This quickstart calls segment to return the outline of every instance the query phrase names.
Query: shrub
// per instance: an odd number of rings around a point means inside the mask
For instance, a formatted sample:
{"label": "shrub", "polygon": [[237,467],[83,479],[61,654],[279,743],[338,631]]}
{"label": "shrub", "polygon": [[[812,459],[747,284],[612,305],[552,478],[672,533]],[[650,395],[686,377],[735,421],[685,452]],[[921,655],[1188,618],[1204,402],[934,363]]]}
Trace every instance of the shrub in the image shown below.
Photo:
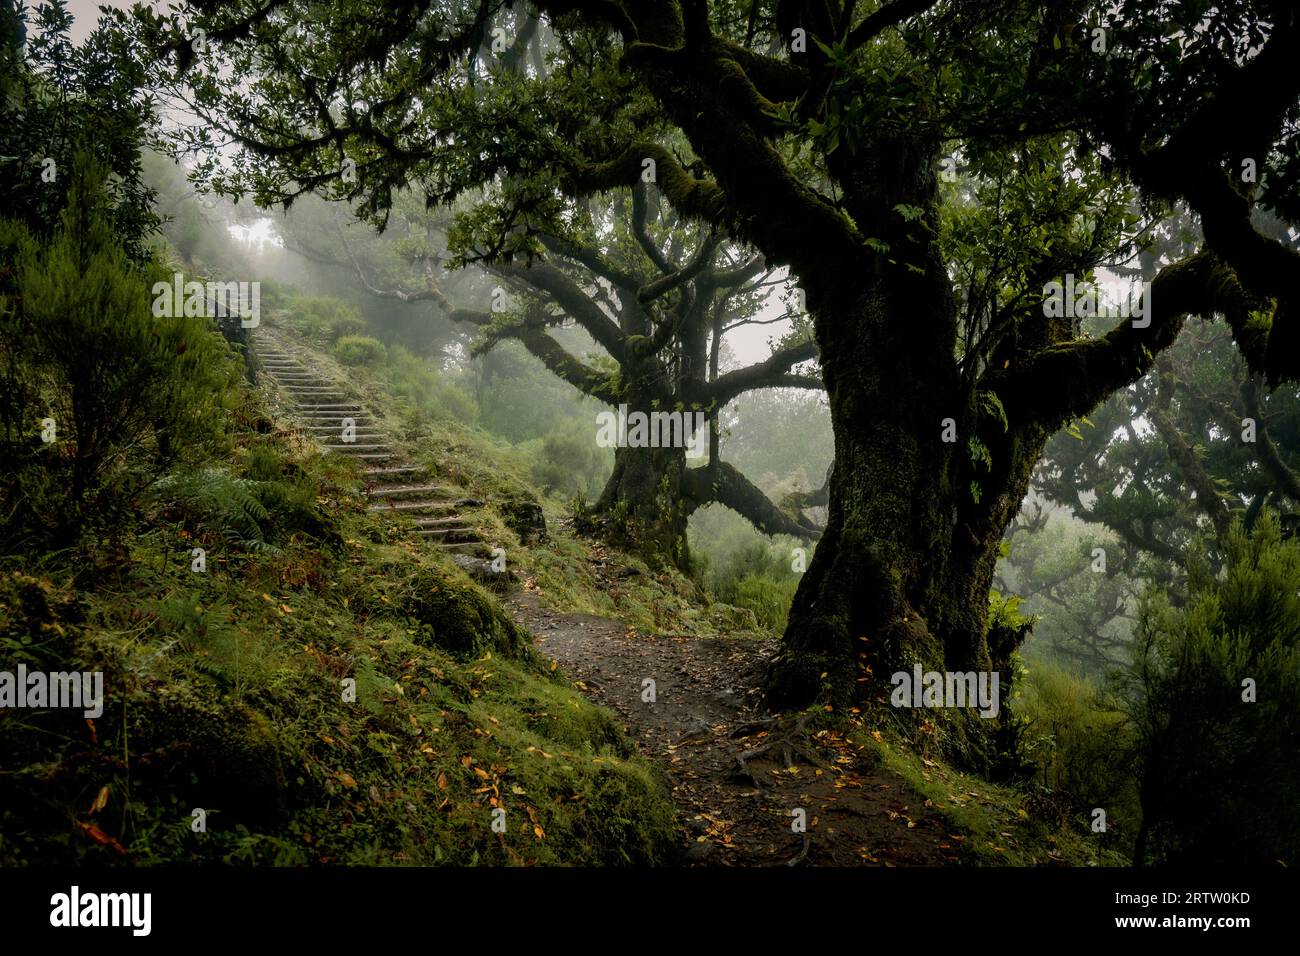
{"label": "shrub", "polygon": [[710,589],[718,600],[752,611],[760,624],[774,631],[784,630],[790,606],[798,586],[799,575],[791,569],[788,557],[791,548],[760,540],[739,548],[717,564],[709,566],[707,574]]}
{"label": "shrub", "polygon": [[463,422],[475,422],[478,417],[478,408],[472,396],[454,384],[446,381],[433,364],[400,345],[394,345],[389,351],[389,363],[385,371],[386,381],[392,393],[410,402],[421,411],[440,418],[451,417]]}
{"label": "shrub", "polygon": [[1136,836],[1140,815],[1133,775],[1134,742],[1131,724],[1117,703],[1083,676],[1048,663],[1033,666],[1022,678],[1014,710],[1020,723],[1018,737],[1025,755],[1035,766],[1037,782],[1060,809],[1085,816],[1094,808],[1101,807],[1107,811],[1110,830],[1117,828],[1130,841]]}
{"label": "shrub", "polygon": [[1137,730],[1140,747],[1139,787],[1144,817],[1134,862],[1190,862],[1200,865],[1269,865],[1294,861],[1300,848],[1300,766],[1295,759],[1300,742],[1300,542],[1282,540],[1277,517],[1267,514],[1249,536],[1236,524],[1225,542],[1225,569],[1215,575],[1202,555],[1194,555],[1188,565],[1189,597],[1184,607],[1175,608],[1162,593],[1150,592],[1140,606],[1133,666],[1124,684],[1126,708]]}
{"label": "shrub", "polygon": [[176,465],[206,460],[225,448],[226,406],[236,397],[237,365],[225,342],[204,317],[153,316],[150,291],[153,281],[166,279],[156,267],[153,276],[131,263],[115,236],[105,197],[102,173],[83,160],[74,170],[68,205],[51,242],[43,248],[22,224],[0,222],[0,258],[15,262],[11,285],[0,289],[0,335],[6,356],[0,375],[4,456],[8,464],[0,494],[6,521],[4,544],[9,547],[25,539],[30,547],[67,547],[96,534],[116,534],[145,490]]}
{"label": "shrub", "polygon": [[609,450],[600,448],[595,441],[594,431],[579,421],[567,420],[553,428],[543,439],[533,469],[533,479],[548,492],[568,497],[582,496],[593,497],[599,493],[612,468],[612,455]]}
{"label": "shrub", "polygon": [[369,366],[381,363],[386,357],[386,347],[378,340],[372,337],[356,335],[345,335],[340,337],[334,347],[334,354],[344,365],[355,366],[361,365]]}
{"label": "shrub", "polygon": [[286,298],[283,308],[277,311],[276,322],[290,328],[317,344],[334,345],[343,337],[362,335],[368,328],[366,321],[355,306],[343,300],[326,296],[291,295]]}

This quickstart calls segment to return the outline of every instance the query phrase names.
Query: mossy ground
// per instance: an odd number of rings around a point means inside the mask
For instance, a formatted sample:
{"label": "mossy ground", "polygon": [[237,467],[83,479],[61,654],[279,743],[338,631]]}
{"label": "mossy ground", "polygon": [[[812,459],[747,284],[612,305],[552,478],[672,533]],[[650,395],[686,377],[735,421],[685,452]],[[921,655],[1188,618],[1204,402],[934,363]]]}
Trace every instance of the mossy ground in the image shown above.
{"label": "mossy ground", "polygon": [[[674,808],[660,772],[637,753],[612,715],[542,657],[498,602],[438,551],[412,539],[398,519],[366,514],[357,467],[320,454],[296,433],[273,424],[263,395],[244,416],[231,462],[234,472],[291,481],[275,516],[289,525],[276,551],[234,545],[209,528],[192,529],[165,510],[149,514],[125,544],[77,563],[0,563],[0,637],[7,661],[54,669],[104,669],[108,691],[104,714],[92,722],[71,711],[0,711],[0,863],[515,864],[658,864],[677,860]],[[709,601],[696,582],[674,571],[653,571],[634,557],[570,531],[571,504],[538,493],[518,452],[479,429],[393,401],[373,371],[332,367],[434,480],[459,487],[484,504],[470,513],[484,539],[506,549],[508,566],[551,612],[611,618],[633,634],[742,638],[757,656],[774,641],[748,611]],[[1117,865],[1125,861],[1078,820],[1046,823],[1028,810],[1025,792],[956,771],[883,714],[817,713],[815,745],[898,780],[946,824],[934,860],[979,865]],[[551,532],[545,541],[522,542],[496,504],[521,498],[539,501]],[[206,572],[190,570],[194,546],[208,549]],[[493,809],[505,809],[505,833],[492,829]],[[193,828],[195,809],[206,811],[206,833]],[[355,681],[355,702],[344,698],[345,680]],[[658,642],[675,654],[679,641]]]}
{"label": "mossy ground", "polygon": [[[527,462],[504,441],[449,417],[428,415],[393,399],[382,383],[382,371],[338,368],[372,409],[379,411],[388,428],[406,442],[413,455],[441,479],[459,485],[485,505],[477,512],[486,538],[506,548],[509,564],[549,610],[562,614],[593,615],[617,620],[632,632],[675,636],[744,638],[752,640],[755,654],[779,635],[765,631],[748,610],[710,601],[695,581],[673,570],[652,570],[643,561],[616,548],[571,532],[572,503],[543,496],[529,481]],[[816,726],[852,744],[867,763],[879,762],[944,819],[951,835],[951,858],[965,865],[1124,865],[1126,861],[1110,839],[1091,833],[1085,820],[1046,821],[1025,808],[1033,806],[1025,790],[958,771],[942,760],[938,743],[932,748],[906,730],[887,709],[877,713],[818,713]],[[521,496],[540,502],[552,533],[546,542],[521,543],[495,509],[494,502]]]}
{"label": "mossy ground", "polygon": [[[54,670],[104,670],[105,712],[94,721],[68,710],[0,711],[0,864],[66,863],[451,864],[651,864],[669,861],[673,852],[673,810],[660,775],[637,755],[610,715],[585,699],[532,650],[530,637],[506,616],[496,601],[437,551],[411,542],[391,523],[365,514],[354,472],[283,431],[239,434],[236,461],[256,447],[274,452],[298,484],[316,488],[307,516],[276,552],[230,548],[212,531],[192,532],[155,512],[111,556],[91,554],[75,568],[53,562],[43,569],[8,562],[0,577],[0,630],[8,662]],[[191,570],[191,547],[207,550],[205,572]],[[503,833],[492,829],[496,809],[505,810]],[[203,810],[207,832],[196,832],[194,810]]]}

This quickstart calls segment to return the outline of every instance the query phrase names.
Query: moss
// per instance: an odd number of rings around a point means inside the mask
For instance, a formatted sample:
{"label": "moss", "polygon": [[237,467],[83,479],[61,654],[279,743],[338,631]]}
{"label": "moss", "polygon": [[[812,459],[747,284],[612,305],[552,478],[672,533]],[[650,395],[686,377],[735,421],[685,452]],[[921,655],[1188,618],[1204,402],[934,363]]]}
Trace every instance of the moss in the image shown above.
{"label": "moss", "polygon": [[[77,594],[68,587],[73,569],[56,567],[46,576],[0,573],[0,644],[33,663],[105,670],[106,710],[92,725],[73,711],[0,711],[0,866],[37,861],[70,865],[231,864],[605,865],[665,863],[675,852],[672,803],[665,782],[637,753],[612,717],[542,665],[527,633],[437,551],[415,547],[347,493],[357,482],[280,432],[265,439],[337,524],[343,546],[333,551],[295,535],[278,554],[211,546],[207,574],[192,574],[174,526],[139,525],[121,563],[121,573]],[[206,832],[190,827],[195,807],[208,811]],[[506,809],[507,832],[492,831],[492,812]],[[345,680],[355,681],[355,698],[343,693]]]}
{"label": "moss", "polygon": [[860,729],[849,734],[856,744],[876,753],[880,763],[900,776],[912,790],[923,796],[928,804],[945,819],[955,855],[965,863],[986,866],[1125,866],[1125,857],[1096,839],[1083,825],[1070,821],[1054,828],[1033,817],[1026,808],[1026,795],[1016,788],[994,784],[978,776],[962,773],[912,750],[910,745],[898,738]]}
{"label": "moss", "polygon": [[507,618],[497,602],[488,594],[472,584],[456,582],[434,572],[422,570],[408,578],[401,610],[422,625],[421,641],[428,641],[456,655],[478,656],[491,651],[512,657],[530,653],[531,641],[527,632]]}

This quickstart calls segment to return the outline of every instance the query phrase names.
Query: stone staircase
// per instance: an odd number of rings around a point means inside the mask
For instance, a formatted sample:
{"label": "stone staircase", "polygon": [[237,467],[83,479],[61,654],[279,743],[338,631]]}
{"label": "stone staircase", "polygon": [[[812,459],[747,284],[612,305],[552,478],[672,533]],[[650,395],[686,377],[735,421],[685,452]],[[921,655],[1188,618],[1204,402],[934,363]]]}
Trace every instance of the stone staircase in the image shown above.
{"label": "stone staircase", "polygon": [[369,511],[398,516],[408,524],[413,534],[452,554],[454,560],[478,579],[495,579],[491,568],[492,549],[463,516],[464,511],[482,506],[482,502],[465,496],[462,491],[429,481],[424,469],[404,457],[363,404],[348,396],[337,382],[331,381],[319,372],[305,353],[283,344],[261,330],[253,337],[253,345],[264,379],[276,385],[285,411],[297,422],[298,429],[321,445],[327,454],[343,455],[361,462]]}

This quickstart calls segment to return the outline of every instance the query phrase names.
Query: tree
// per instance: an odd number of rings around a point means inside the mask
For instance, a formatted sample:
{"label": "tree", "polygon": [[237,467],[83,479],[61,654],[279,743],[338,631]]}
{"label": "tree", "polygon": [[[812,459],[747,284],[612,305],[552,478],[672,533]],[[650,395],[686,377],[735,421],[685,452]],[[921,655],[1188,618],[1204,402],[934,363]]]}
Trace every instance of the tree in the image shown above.
{"label": "tree", "polygon": [[[1068,507],[1081,519],[1107,527],[1117,535],[1130,566],[1138,554],[1147,554],[1143,574],[1165,584],[1181,573],[1183,557],[1207,531],[1213,536],[1208,557],[1217,566],[1230,520],[1241,517],[1248,532],[1266,505],[1283,511],[1286,525],[1295,521],[1285,513],[1300,507],[1300,392],[1293,385],[1268,392],[1260,374],[1251,371],[1233,346],[1230,329],[1218,323],[1190,322],[1144,378],[1110,397],[1084,422],[1060,433],[1049,442],[1034,475],[1034,487],[1052,501]],[[1182,257],[1203,241],[1197,223],[1182,209],[1160,229],[1154,245],[1141,254],[1135,267],[1116,266],[1112,271],[1147,280],[1155,276],[1161,260]],[[1294,241],[1264,215],[1256,218],[1278,241],[1294,246]]]}
{"label": "tree", "polygon": [[1046,507],[1040,497],[1010,525],[1005,540],[1005,554],[993,581],[999,593],[1016,596],[1035,621],[1032,637],[1026,647],[1026,655],[1041,660],[1065,662],[1098,679],[1128,659],[1135,608],[1141,587],[1137,569],[1112,535],[1102,533]]}
{"label": "tree", "polygon": [[[483,355],[505,340],[519,342],[550,371],[588,397],[635,412],[683,413],[709,428],[708,463],[689,468],[685,438],[669,447],[639,447],[630,442],[616,449],[613,472],[583,524],[653,560],[689,568],[686,528],[691,513],[715,500],[733,509],[765,533],[814,538],[818,530],[797,514],[784,513],[740,471],[720,457],[717,420],[724,409],[737,398],[757,389],[780,387],[821,390],[820,377],[791,370],[815,358],[815,347],[803,320],[761,363],[724,370],[719,365],[728,334],[751,323],[775,321],[756,317],[771,288],[781,281],[761,260],[714,233],[681,221],[672,209],[660,209],[644,184],[613,192],[605,202],[570,203],[561,218],[565,228],[537,234],[542,250],[527,261],[495,262],[485,248],[501,231],[497,222],[470,221],[445,230],[433,222],[413,223],[420,216],[402,202],[396,208],[405,225],[399,251],[421,283],[381,287],[337,222],[334,249],[372,295],[406,302],[429,301],[455,322],[480,330],[472,354]],[[482,263],[490,278],[453,297],[443,290],[443,262],[462,267]],[[554,329],[571,324],[584,332],[593,357],[585,361],[554,336]],[[299,237],[296,246],[315,259],[325,256],[319,245]],[[466,300],[492,306],[474,308]]]}
{"label": "tree", "polygon": [[13,0],[0,0],[0,217],[21,222],[36,235],[49,239],[66,204],[75,156],[86,152],[111,173],[105,185],[111,200],[107,208],[116,234],[135,262],[148,258],[147,242],[159,221],[152,208],[154,195],[142,179],[141,150],[156,117],[154,100],[142,90],[146,76],[139,53],[126,34],[103,21],[78,48],[69,37],[73,19],[64,0],[37,4],[30,34]]}
{"label": "tree", "polygon": [[[990,616],[988,596],[1002,532],[1019,508],[1039,453],[1052,434],[1149,370],[1190,314],[1225,317],[1248,364],[1274,384],[1300,371],[1292,284],[1297,254],[1251,226],[1251,210],[1266,205],[1289,223],[1300,213],[1295,121],[1300,14],[1282,2],[1239,0],[1217,5],[1140,0],[1119,4],[905,0],[883,3],[537,0],[532,5],[558,38],[545,73],[470,68],[492,28],[519,15],[496,3],[409,3],[377,12],[360,4],[198,0],[191,8],[219,52],[197,55],[177,19],[140,15],[150,42],[177,50],[195,110],[212,125],[191,131],[198,148],[223,129],[249,149],[233,177],[209,159],[210,180],[273,202],[313,189],[338,188],[379,220],[399,185],[418,178],[436,203],[486,187],[506,229],[493,249],[499,259],[525,254],[554,220],[556,196],[580,197],[636,184],[647,172],[677,213],[750,242],[772,266],[787,266],[807,296],[836,438],[827,527],[798,592],[769,688],[775,704],[877,697],[895,669],[998,670],[1007,681],[1024,626]],[[1203,220],[1205,248],[1160,270],[1150,294],[1149,322],[1119,321],[1101,337],[1084,337],[1076,322],[1045,309],[1046,284],[1067,275],[1083,279],[1146,233],[1127,213],[1137,193],[1152,220],[1180,197]],[[953,738],[971,761],[981,762],[989,722]],[[964,185],[940,180],[964,163]],[[232,90],[226,71],[251,80]]]}

